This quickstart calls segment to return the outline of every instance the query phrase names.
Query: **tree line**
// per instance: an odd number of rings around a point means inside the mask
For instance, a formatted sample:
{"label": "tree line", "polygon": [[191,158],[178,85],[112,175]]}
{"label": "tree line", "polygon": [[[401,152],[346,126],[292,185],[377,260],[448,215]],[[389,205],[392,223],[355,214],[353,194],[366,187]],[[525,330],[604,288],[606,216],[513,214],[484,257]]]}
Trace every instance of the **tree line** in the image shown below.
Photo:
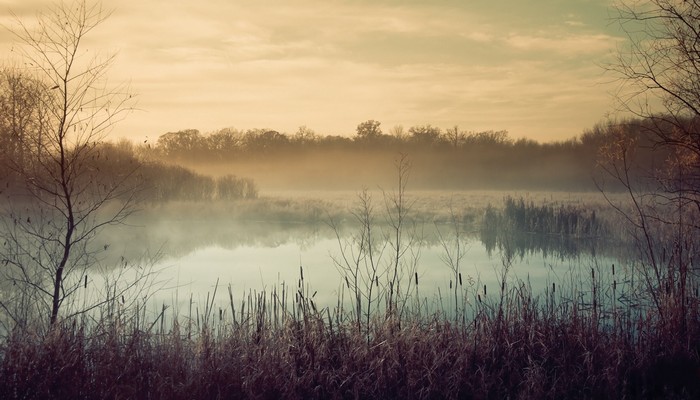
{"label": "tree line", "polygon": [[[655,148],[648,134],[649,128],[642,119],[601,122],[570,139],[544,143],[524,138],[514,139],[505,130],[467,131],[456,126],[446,129],[430,125],[411,126],[408,130],[399,125],[384,133],[378,120],[370,120],[359,123],[353,136],[322,135],[305,126],[300,127],[293,135],[267,129],[240,130],[227,128],[204,134],[194,128],[162,134],[154,144],[141,145],[139,150],[149,158],[188,166],[215,174],[228,170],[238,170],[267,187],[330,189],[382,185],[390,179],[393,160],[400,154],[406,154],[413,164],[412,187],[424,189],[494,189],[597,190],[596,175],[604,151],[619,140],[621,134],[635,137],[640,166],[651,165],[667,156],[667,151]],[[620,185],[608,183],[607,189],[621,189]]]}
{"label": "tree line", "polygon": [[358,124],[354,136],[322,135],[303,125],[293,134],[282,133],[275,130],[258,128],[243,130],[232,128],[225,128],[205,134],[196,129],[186,129],[161,135],[152,149],[156,155],[180,161],[226,160],[236,156],[280,155],[284,153],[308,150],[325,150],[374,149],[407,150],[413,148],[424,148],[426,145],[438,150],[466,148],[474,146],[487,146],[506,147],[516,145],[534,145],[539,143],[527,139],[513,140],[505,130],[496,131],[492,130],[475,132],[461,130],[457,125],[446,130],[430,125],[414,126],[406,130],[400,125],[391,128],[389,133],[383,133],[380,121],[370,120]]}
{"label": "tree line", "polygon": [[[128,187],[139,187],[139,199],[148,201],[234,199],[257,198],[259,183],[266,187],[333,189],[380,185],[390,180],[392,160],[400,153],[408,155],[413,165],[412,186],[424,189],[504,189],[597,190],[596,176],[601,157],[625,136],[634,138],[638,167],[657,165],[669,155],[669,150],[654,145],[651,122],[640,119],[601,122],[568,140],[544,143],[525,138],[513,139],[505,130],[467,131],[455,126],[445,129],[430,125],[418,125],[405,129],[399,124],[384,132],[379,121],[367,120],[357,125],[354,136],[322,135],[303,125],[292,135],[268,129],[241,130],[226,128],[204,134],[193,128],[162,134],[155,143],[134,144],[125,140],[115,143],[102,140],[90,144],[90,157],[80,157],[80,167],[93,172],[95,181],[129,183]],[[56,153],[46,145],[54,141],[43,129],[50,117],[46,105],[53,90],[21,69],[4,68],[0,73],[0,165],[4,193],[24,186],[26,172],[50,174],[40,160]],[[609,182],[606,189],[621,189],[619,182]]]}
{"label": "tree line", "polygon": [[[135,200],[150,202],[177,200],[226,200],[255,198],[258,194],[258,188],[253,180],[228,174],[215,178],[198,173],[184,167],[165,163],[157,159],[145,159],[143,153],[131,142],[122,140],[115,143],[105,140],[84,141],[81,148],[68,149],[74,138],[58,138],[50,127],[53,123],[51,114],[52,90],[46,84],[20,69],[5,68],[0,71],[0,192],[10,201],[22,199],[17,195],[46,192],[36,187],[32,187],[31,183],[44,182],[44,187],[60,185],[61,172],[75,171],[76,176],[66,182],[70,187],[74,184],[100,186],[105,190],[115,189],[112,197],[124,200],[133,196]],[[63,148],[63,160],[70,160],[61,165],[61,148]]]}

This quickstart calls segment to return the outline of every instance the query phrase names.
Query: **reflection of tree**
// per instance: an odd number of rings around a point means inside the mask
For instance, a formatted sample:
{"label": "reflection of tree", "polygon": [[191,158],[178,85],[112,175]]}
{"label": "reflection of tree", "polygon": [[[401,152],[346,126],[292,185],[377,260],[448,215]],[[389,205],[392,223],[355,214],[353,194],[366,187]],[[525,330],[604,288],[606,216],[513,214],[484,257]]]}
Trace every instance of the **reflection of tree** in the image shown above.
{"label": "reflection of tree", "polygon": [[515,199],[509,196],[505,198],[503,209],[496,209],[490,205],[486,208],[480,230],[480,238],[490,255],[493,249],[507,247],[521,258],[531,253],[541,253],[545,256],[555,256],[561,258],[575,257],[582,253],[595,253],[606,247],[604,243],[610,243],[610,231],[606,222],[597,217],[595,211],[577,207],[552,204],[536,205],[532,202],[526,202],[523,198]]}
{"label": "reflection of tree", "polygon": [[569,236],[516,232],[501,232],[494,234],[483,230],[479,238],[490,256],[496,251],[507,247],[513,254],[521,259],[533,255],[541,255],[545,258],[572,259],[586,254],[616,256],[620,255],[620,246],[600,238],[578,238]]}
{"label": "reflection of tree", "polygon": [[100,247],[104,242],[113,244],[105,253],[105,265],[116,265],[122,257],[131,261],[138,261],[143,257],[145,248],[158,249],[166,258],[179,258],[208,247],[219,247],[225,249],[235,249],[241,247],[255,247],[272,248],[291,243],[297,244],[302,251],[320,240],[332,238],[332,232],[322,223],[303,223],[264,221],[249,221],[219,217],[214,219],[193,215],[189,218],[156,215],[155,210],[153,214],[139,214],[131,223],[140,225],[137,230],[132,224],[102,232],[94,243]]}

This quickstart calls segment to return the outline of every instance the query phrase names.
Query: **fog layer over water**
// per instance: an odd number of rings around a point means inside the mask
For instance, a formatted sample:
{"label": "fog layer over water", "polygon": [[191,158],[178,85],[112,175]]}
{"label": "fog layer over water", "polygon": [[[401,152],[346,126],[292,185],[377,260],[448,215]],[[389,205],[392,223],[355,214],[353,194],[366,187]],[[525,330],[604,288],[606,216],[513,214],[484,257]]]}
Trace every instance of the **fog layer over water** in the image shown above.
{"label": "fog layer over water", "polygon": [[[298,290],[300,276],[303,268],[304,285],[320,307],[334,307],[341,297],[348,301],[347,272],[338,267],[343,248],[351,251],[355,245],[352,240],[359,228],[348,211],[356,197],[344,193],[319,204],[308,199],[270,200],[268,205],[261,205],[265,200],[257,200],[258,214],[221,212],[221,205],[193,204],[150,209],[139,213],[126,225],[105,230],[96,243],[109,245],[103,259],[105,265],[122,262],[147,263],[152,259],[154,270],[158,271],[158,290],[153,297],[154,307],[175,306],[180,314],[189,312],[190,306],[203,309],[216,291],[215,303],[226,310],[229,305],[228,285],[236,302],[249,293],[285,288],[289,294]],[[534,293],[542,293],[553,283],[562,283],[584,275],[594,267],[604,269],[615,261],[610,255],[614,251],[602,241],[589,238],[573,238],[554,235],[520,235],[504,238],[486,237],[478,219],[491,199],[497,204],[502,193],[482,194],[470,194],[481,200],[477,203],[457,197],[461,211],[467,210],[459,224],[461,258],[458,271],[462,276],[461,294],[475,301],[477,293],[498,294],[505,265],[509,266],[507,279],[520,281],[532,287]],[[416,197],[414,204],[417,216],[405,234],[417,241],[404,256],[405,266],[401,284],[415,296],[415,273],[418,275],[418,298],[431,307],[449,309],[449,298],[459,280],[445,256],[447,251],[455,252],[454,226],[440,217],[449,214],[448,210],[431,209],[430,205],[447,203],[446,194],[435,193]],[[377,247],[386,251],[378,262],[380,270],[385,271],[392,261],[384,239],[390,230],[378,214],[376,227]],[[580,202],[582,195],[559,195],[559,201]],[[286,213],[280,211],[280,204],[293,210]],[[336,231],[329,226],[330,219],[337,222]],[[300,207],[307,214],[300,217]],[[532,196],[546,198],[550,194]],[[237,209],[246,207],[238,203]],[[456,196],[449,196],[453,203]]]}

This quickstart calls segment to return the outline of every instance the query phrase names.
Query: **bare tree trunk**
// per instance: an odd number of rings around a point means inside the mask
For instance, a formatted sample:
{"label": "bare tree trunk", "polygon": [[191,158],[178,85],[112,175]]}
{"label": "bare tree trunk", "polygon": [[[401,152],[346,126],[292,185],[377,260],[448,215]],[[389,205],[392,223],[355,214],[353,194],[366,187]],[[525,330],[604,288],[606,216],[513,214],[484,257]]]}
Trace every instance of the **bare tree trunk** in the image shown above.
{"label": "bare tree trunk", "polygon": [[[39,128],[31,139],[33,144],[26,147],[26,158],[15,164],[27,185],[28,200],[22,200],[24,209],[9,212],[16,228],[9,239],[16,244],[14,254],[3,254],[15,268],[13,279],[36,293],[38,303],[48,308],[49,324],[58,322],[64,301],[79,289],[80,281],[94,256],[87,245],[102,227],[123,221],[131,212],[131,204],[135,187],[129,187],[122,178],[99,176],[97,163],[101,157],[98,147],[114,124],[128,114],[132,97],[127,87],[106,87],[104,77],[115,57],[87,60],[81,42],[110,15],[98,3],[90,3],[86,0],[58,3],[47,12],[37,14],[37,24],[28,24],[18,19],[13,32],[22,45],[21,50],[33,80],[40,83],[35,125]],[[105,205],[117,201],[122,203],[115,212],[105,213]]]}

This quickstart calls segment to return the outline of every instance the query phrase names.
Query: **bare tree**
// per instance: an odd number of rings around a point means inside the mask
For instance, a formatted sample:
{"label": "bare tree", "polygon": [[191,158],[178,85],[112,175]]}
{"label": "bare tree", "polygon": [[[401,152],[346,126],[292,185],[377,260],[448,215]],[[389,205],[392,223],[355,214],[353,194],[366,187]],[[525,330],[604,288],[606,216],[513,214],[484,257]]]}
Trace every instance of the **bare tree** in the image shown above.
{"label": "bare tree", "polygon": [[461,146],[465,142],[466,138],[466,133],[460,130],[458,125],[456,125],[452,128],[449,128],[446,130],[444,135],[445,141],[449,143],[452,147],[457,148]]}
{"label": "bare tree", "polygon": [[362,327],[364,321],[366,337],[369,341],[371,317],[377,310],[385,293],[384,283],[380,281],[385,273],[381,267],[384,251],[388,245],[376,237],[375,215],[370,193],[365,189],[358,194],[358,204],[351,212],[359,229],[347,239],[342,239],[340,227],[332,218],[329,223],[335,233],[338,244],[339,256],[333,256],[334,264],[343,277],[345,285],[353,297],[354,319],[358,332],[362,333]]}
{"label": "bare tree", "polygon": [[22,194],[7,199],[3,227],[6,237],[2,250],[3,274],[12,282],[32,294],[37,312],[47,312],[50,324],[56,323],[63,304],[82,287],[87,285],[87,270],[96,263],[99,250],[91,242],[101,228],[121,222],[130,214],[134,190],[126,185],[129,173],[116,176],[99,174],[100,144],[113,126],[131,110],[132,96],[125,86],[112,87],[107,84],[106,75],[114,60],[114,54],[105,57],[93,56],[83,48],[84,39],[109,17],[99,3],[92,4],[85,1],[57,4],[45,12],[39,13],[32,24],[16,18],[12,31],[20,45],[20,52],[26,68],[22,73],[43,86],[38,106],[44,120],[23,138],[25,160],[14,160],[13,166],[23,178],[26,185]]}
{"label": "bare tree", "polygon": [[670,147],[676,154],[670,159],[663,172],[665,176],[657,176],[665,191],[692,202],[700,209],[699,195],[700,191],[700,60],[700,1],[660,0],[641,1],[625,0],[617,5],[617,21],[627,37],[627,46],[620,49],[616,61],[607,67],[619,78],[620,85],[616,98],[621,109],[642,119],[645,123],[638,128],[649,135],[657,147]]}
{"label": "bare tree", "polygon": [[400,320],[405,309],[408,299],[417,288],[418,283],[417,267],[420,256],[422,236],[418,231],[415,222],[410,216],[411,210],[415,201],[409,200],[406,192],[411,168],[411,163],[407,154],[401,153],[395,161],[395,167],[397,174],[397,185],[394,191],[390,192],[382,191],[386,216],[387,229],[384,235],[389,248],[391,258],[388,264],[388,285],[387,304],[388,310],[387,317],[396,317]]}
{"label": "bare tree", "polygon": [[[617,60],[607,68],[619,79],[619,90],[616,96],[620,109],[637,117],[636,121],[612,124],[608,127],[611,140],[603,149],[603,168],[628,194],[630,205],[625,207],[610,201],[627,222],[643,262],[639,270],[644,282],[644,295],[650,298],[662,322],[682,333],[688,316],[688,293],[694,278],[693,266],[698,256],[698,223],[700,210],[700,68],[700,2],[675,0],[623,0],[618,3],[616,20],[627,37],[626,45],[619,50]],[[664,150],[665,159],[657,165],[641,165],[639,152]]]}
{"label": "bare tree", "polygon": [[22,166],[25,162],[25,156],[31,145],[38,140],[31,135],[40,135],[43,130],[46,119],[41,106],[43,93],[45,92],[43,85],[28,74],[24,73],[16,68],[4,68],[0,73],[0,151],[4,165],[14,164]]}

